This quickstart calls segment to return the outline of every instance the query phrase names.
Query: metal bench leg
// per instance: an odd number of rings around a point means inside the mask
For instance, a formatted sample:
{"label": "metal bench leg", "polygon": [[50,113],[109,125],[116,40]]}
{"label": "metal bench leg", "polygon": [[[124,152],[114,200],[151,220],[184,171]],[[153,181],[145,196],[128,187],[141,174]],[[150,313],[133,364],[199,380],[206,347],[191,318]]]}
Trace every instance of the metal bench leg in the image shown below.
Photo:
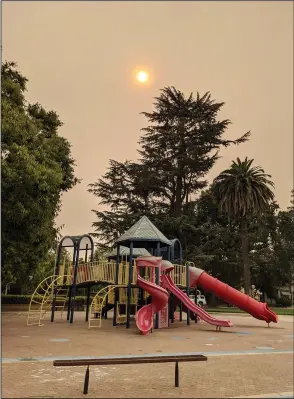
{"label": "metal bench leg", "polygon": [[84,387],[83,394],[88,394],[89,378],[89,364],[88,366],[85,374]]}
{"label": "metal bench leg", "polygon": [[175,387],[179,387],[179,368],[178,361],[176,361],[175,364]]}

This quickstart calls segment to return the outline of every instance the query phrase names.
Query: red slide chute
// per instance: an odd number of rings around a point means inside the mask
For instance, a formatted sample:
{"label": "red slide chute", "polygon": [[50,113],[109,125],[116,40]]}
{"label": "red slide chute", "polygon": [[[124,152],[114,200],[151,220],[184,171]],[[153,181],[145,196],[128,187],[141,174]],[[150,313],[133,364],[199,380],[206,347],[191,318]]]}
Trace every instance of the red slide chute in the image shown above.
{"label": "red slide chute", "polygon": [[267,304],[259,302],[247,295],[242,293],[226,284],[211,276],[201,269],[190,266],[190,286],[194,287],[197,285],[202,287],[205,291],[210,292],[214,294],[221,299],[228,303],[241,309],[250,314],[257,319],[262,320],[268,323],[272,322],[277,323],[278,319],[277,315],[269,309]]}

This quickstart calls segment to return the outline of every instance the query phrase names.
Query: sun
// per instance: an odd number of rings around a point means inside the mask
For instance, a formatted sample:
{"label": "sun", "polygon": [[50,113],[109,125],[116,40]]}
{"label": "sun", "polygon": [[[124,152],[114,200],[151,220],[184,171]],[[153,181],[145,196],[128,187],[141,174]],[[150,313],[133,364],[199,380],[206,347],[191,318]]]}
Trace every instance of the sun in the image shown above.
{"label": "sun", "polygon": [[149,74],[145,71],[141,70],[143,71],[139,71],[136,75],[136,78],[138,82],[143,83],[147,83],[149,79]]}

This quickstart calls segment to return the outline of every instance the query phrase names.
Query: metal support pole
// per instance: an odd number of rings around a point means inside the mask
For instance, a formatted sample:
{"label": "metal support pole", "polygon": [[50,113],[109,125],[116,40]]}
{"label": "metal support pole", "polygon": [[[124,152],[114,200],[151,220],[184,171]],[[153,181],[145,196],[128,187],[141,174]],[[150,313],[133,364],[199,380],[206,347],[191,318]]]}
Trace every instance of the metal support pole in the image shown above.
{"label": "metal support pole", "polygon": [[[190,292],[190,279],[189,266],[189,262],[187,262],[186,267],[186,293],[189,298]],[[187,325],[190,325],[190,311],[187,307]]]}
{"label": "metal support pole", "polygon": [[[72,297],[71,306],[70,319],[70,323],[73,323],[74,313],[75,300],[76,292],[76,285],[77,277],[79,262],[79,245],[76,249],[76,253],[74,269],[74,278],[72,288]],[[74,245],[76,246],[80,244],[79,242]]]}
{"label": "metal support pole", "polygon": [[57,287],[53,287],[53,298],[51,310],[51,322],[55,321],[54,320],[54,316],[56,303]]}
{"label": "metal support pole", "polygon": [[[141,288],[139,288],[139,301],[140,307],[144,306],[144,290]],[[145,267],[141,267],[139,271],[140,273],[140,275],[143,279],[145,276],[146,272]]]}
{"label": "metal support pole", "polygon": [[176,361],[175,366],[175,387],[179,387],[179,368],[178,361]]}
{"label": "metal support pole", "polygon": [[86,310],[86,320],[84,321],[88,322],[89,311],[90,307],[90,293],[91,287],[87,287],[87,295]]}
{"label": "metal support pole", "polygon": [[171,292],[170,296],[170,300],[171,314],[171,323],[174,323],[174,313],[175,309],[174,302],[174,296]]}
{"label": "metal support pole", "polygon": [[131,242],[130,245],[129,265],[129,277],[127,291],[127,319],[126,328],[130,329],[130,325],[131,307],[131,296],[132,284],[133,264],[133,242]]}
{"label": "metal support pole", "polygon": [[72,261],[73,267],[75,264],[76,260],[77,248],[75,243],[74,245],[74,249]]}
{"label": "metal support pole", "polygon": [[180,320],[182,323],[183,317],[183,305],[181,301],[180,302],[179,306],[180,310]]}
{"label": "metal support pole", "polygon": [[[58,276],[59,274],[59,268],[61,256],[61,251],[62,247],[63,246],[59,245],[58,250],[56,261],[55,270],[55,276]],[[54,317],[56,301],[56,294],[57,292],[56,287],[53,287],[53,292],[54,292],[53,296],[53,300],[51,310],[51,322],[55,321],[54,320]]]}
{"label": "metal support pole", "polygon": [[85,257],[85,263],[87,263],[88,255],[88,244],[86,244]]}
{"label": "metal support pole", "polygon": [[104,315],[104,319],[106,320],[108,316],[108,305],[109,303],[108,298],[108,294],[106,298],[105,308]]}
{"label": "metal support pole", "polygon": [[[67,317],[67,321],[71,320],[70,319],[71,308],[72,302],[72,297],[73,291],[72,293],[73,287],[73,283],[72,283],[69,290],[68,306]],[[74,243],[74,250],[73,254],[72,263],[73,267],[75,266],[76,254],[76,246]]]}
{"label": "metal support pole", "polygon": [[84,385],[83,395],[84,394],[88,394],[89,378],[89,365],[88,365],[85,376]]}
{"label": "metal support pole", "polygon": [[[115,288],[114,296],[114,300],[113,319],[113,326],[116,326],[117,308],[117,304],[119,299],[119,289],[117,288]],[[116,285],[118,285],[119,279],[119,273],[120,255],[120,246],[121,245],[117,244],[116,263],[115,286]]]}
{"label": "metal support pole", "polygon": [[[160,283],[159,278],[160,280],[159,273],[159,268],[156,268],[155,271],[155,279],[156,285],[160,285]],[[159,327],[159,313],[157,312],[155,316],[155,329],[158,329]]]}
{"label": "metal support pole", "polygon": [[[155,270],[155,275],[156,283],[159,287],[160,283],[160,271],[161,273],[160,267],[157,267]],[[159,327],[159,312],[157,312],[155,318],[155,329],[158,329]],[[157,256],[160,256],[160,242],[158,242],[157,245],[157,250],[156,252]]]}
{"label": "metal support pole", "polygon": [[[195,299],[195,304],[198,305],[197,294],[197,285],[195,288],[195,298],[194,301]],[[197,313],[196,315],[195,313],[195,323],[198,323]]]}
{"label": "metal support pole", "polygon": [[72,289],[70,289],[69,292],[69,294],[67,308],[67,321],[69,321],[70,315],[71,303]]}

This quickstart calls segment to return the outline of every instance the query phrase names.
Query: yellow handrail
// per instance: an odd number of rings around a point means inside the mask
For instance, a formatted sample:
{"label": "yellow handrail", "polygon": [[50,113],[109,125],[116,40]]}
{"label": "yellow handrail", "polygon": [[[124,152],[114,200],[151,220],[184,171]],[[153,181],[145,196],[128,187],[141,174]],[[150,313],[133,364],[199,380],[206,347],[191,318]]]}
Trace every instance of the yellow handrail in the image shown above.
{"label": "yellow handrail", "polygon": [[[125,286],[117,285],[109,285],[109,286],[102,288],[94,297],[91,303],[90,308],[90,315],[88,323],[89,323],[89,329],[92,327],[96,327],[100,328],[102,323],[102,318],[103,308],[105,307],[106,303],[106,299],[109,294],[110,293],[116,288],[125,288]],[[98,325],[91,325],[91,321],[95,321],[93,320],[98,321]],[[92,318],[91,315],[92,313],[97,314],[98,318]]]}
{"label": "yellow handrail", "polygon": [[173,271],[171,273],[171,277],[173,278],[175,285],[182,286],[182,287],[186,286],[186,268],[184,265],[180,265],[176,264],[175,263]]}
{"label": "yellow handrail", "polygon": [[[63,289],[64,281],[69,282],[67,281],[72,280],[72,276],[63,275],[63,276],[52,275],[52,276],[45,278],[37,287],[31,297],[29,308],[28,310],[27,325],[32,325],[37,324],[42,327],[41,319],[45,316],[46,312],[50,309],[53,301],[54,289],[56,286],[57,290],[57,296],[59,291]],[[37,310],[33,310],[31,306],[35,304],[40,305]],[[30,319],[37,318],[38,322],[34,323],[30,323]]]}
{"label": "yellow handrail", "polygon": [[[77,285],[87,282],[104,282],[110,284],[116,284],[116,262],[91,262],[85,263],[83,262],[78,265],[77,280]],[[174,269],[171,273],[171,275],[174,280],[175,284],[182,287],[186,286],[186,266],[187,264],[195,266],[193,262],[187,262],[186,265],[174,264]],[[118,265],[118,285],[127,285],[129,281],[129,263],[123,262]],[[74,268],[72,264],[67,269],[67,281],[63,284],[71,285],[73,280]],[[145,267],[144,270],[144,274],[143,278],[147,280],[151,280],[152,268]],[[137,274],[135,260],[132,269],[132,283],[136,284]]]}

